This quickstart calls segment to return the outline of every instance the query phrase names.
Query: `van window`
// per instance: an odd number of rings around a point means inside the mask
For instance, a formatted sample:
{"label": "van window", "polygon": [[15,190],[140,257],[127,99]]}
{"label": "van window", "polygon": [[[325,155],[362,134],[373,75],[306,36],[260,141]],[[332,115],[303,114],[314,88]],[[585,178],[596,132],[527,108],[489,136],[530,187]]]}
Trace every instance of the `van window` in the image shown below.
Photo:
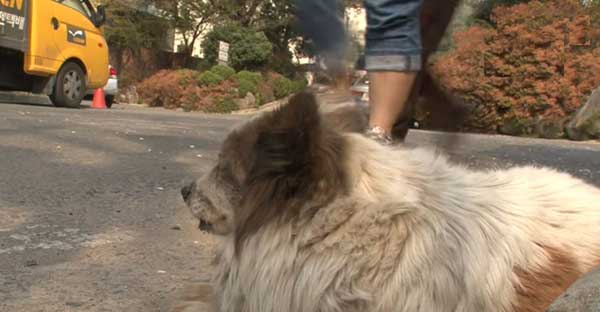
{"label": "van window", "polygon": [[91,13],[86,5],[82,3],[84,1],[76,0],[58,0],[58,2],[69,7],[74,9],[80,12],[89,18],[91,18]]}

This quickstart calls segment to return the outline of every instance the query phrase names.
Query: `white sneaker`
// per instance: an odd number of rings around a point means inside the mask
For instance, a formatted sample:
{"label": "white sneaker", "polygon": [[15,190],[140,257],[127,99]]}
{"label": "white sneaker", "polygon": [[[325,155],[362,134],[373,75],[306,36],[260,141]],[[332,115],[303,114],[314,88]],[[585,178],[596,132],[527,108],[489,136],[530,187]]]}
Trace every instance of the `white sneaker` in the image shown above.
{"label": "white sneaker", "polygon": [[383,128],[376,126],[374,127],[370,127],[365,131],[364,135],[369,138],[374,140],[379,143],[383,145],[391,145],[393,144],[393,140],[391,134],[387,133],[386,132]]}

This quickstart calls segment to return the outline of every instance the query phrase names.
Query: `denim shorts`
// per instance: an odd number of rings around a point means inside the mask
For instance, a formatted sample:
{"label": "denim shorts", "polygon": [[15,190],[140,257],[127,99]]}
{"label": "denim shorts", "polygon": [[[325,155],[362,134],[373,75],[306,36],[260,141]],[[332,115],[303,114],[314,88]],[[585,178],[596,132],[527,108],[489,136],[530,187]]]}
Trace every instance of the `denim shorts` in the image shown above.
{"label": "denim shorts", "polygon": [[[421,0],[365,0],[364,2],[367,13],[367,22],[365,56],[365,66],[368,71],[417,71],[421,69],[421,55],[422,51],[420,25]],[[344,57],[346,45],[346,36],[343,23],[338,14],[337,0],[296,0],[297,13],[301,26],[307,37],[313,40],[318,50],[324,57],[340,61]]]}

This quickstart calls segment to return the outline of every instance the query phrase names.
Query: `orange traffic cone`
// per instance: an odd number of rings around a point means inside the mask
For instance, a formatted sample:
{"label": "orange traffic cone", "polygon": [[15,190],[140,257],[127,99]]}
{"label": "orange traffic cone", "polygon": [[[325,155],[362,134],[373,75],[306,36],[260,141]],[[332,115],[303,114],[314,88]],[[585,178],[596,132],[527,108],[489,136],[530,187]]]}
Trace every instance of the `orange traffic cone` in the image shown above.
{"label": "orange traffic cone", "polygon": [[94,93],[92,104],[91,108],[96,109],[107,109],[107,107],[105,101],[105,96],[104,92],[102,88],[98,88]]}

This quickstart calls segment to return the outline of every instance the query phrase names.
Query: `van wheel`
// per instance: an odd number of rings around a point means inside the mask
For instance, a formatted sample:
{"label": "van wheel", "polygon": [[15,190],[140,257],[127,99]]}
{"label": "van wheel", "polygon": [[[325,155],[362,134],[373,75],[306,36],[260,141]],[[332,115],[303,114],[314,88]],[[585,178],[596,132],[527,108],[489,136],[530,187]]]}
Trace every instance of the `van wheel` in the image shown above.
{"label": "van wheel", "polygon": [[55,106],[59,107],[78,108],[86,93],[86,77],[81,67],[77,64],[73,62],[66,62],[61,68],[57,76],[54,88],[50,98]]}

